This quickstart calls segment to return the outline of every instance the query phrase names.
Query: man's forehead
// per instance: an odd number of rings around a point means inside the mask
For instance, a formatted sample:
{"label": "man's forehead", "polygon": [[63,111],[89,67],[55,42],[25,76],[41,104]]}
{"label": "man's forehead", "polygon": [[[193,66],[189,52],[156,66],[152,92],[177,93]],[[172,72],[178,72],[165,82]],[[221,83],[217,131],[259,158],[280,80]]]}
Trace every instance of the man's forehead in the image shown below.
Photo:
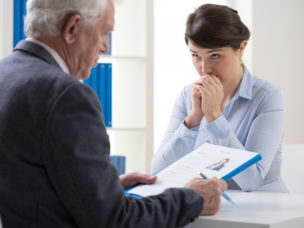
{"label": "man's forehead", "polygon": [[112,31],[114,29],[115,19],[115,9],[113,4],[109,1],[107,5],[103,14],[99,20],[103,27],[107,29],[108,30]]}

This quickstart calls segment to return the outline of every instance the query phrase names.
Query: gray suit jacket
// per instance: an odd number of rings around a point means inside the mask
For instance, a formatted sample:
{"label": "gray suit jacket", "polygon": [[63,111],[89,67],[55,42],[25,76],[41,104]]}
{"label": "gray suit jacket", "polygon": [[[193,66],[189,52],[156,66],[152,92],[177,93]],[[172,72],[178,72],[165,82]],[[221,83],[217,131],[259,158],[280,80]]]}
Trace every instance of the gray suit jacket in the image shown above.
{"label": "gray suit jacket", "polygon": [[49,53],[43,47],[28,41],[21,41],[10,56],[0,61],[0,213],[4,228],[21,228],[25,227],[56,228],[84,227],[89,228],[112,227],[179,227],[185,225],[199,215],[203,205],[203,198],[195,192],[189,189],[170,189],[159,195],[140,199],[125,196],[119,182],[117,173],[112,165],[108,162],[109,154],[109,141],[104,124],[100,104],[96,95],[89,87],[62,71]]}

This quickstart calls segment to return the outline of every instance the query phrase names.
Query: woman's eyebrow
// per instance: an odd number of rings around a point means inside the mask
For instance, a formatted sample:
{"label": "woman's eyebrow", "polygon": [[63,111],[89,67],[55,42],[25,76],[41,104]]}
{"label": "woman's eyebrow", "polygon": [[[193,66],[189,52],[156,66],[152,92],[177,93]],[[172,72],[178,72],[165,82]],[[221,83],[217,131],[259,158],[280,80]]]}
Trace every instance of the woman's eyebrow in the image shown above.
{"label": "woman's eyebrow", "polygon": [[190,50],[189,48],[190,52],[197,53],[197,52],[191,49]]}
{"label": "woman's eyebrow", "polygon": [[217,52],[224,52],[224,50],[220,49],[213,49],[211,50],[210,50],[206,53]]}

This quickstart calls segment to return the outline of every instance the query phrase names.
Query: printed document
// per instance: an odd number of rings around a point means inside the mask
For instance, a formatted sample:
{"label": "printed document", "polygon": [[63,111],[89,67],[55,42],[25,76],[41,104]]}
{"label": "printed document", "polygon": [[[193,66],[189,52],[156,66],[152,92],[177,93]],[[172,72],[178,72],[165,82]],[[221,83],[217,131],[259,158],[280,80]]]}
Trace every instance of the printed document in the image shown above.
{"label": "printed document", "polygon": [[200,177],[198,173],[202,173],[209,178],[214,177],[222,178],[226,181],[249,166],[260,160],[261,156],[257,153],[220,146],[206,143],[197,149],[191,152],[172,164],[157,173],[158,179],[153,185],[139,185],[128,191],[128,193],[138,195],[144,197],[161,193],[167,188],[178,187],[183,187],[191,179],[195,177]]}

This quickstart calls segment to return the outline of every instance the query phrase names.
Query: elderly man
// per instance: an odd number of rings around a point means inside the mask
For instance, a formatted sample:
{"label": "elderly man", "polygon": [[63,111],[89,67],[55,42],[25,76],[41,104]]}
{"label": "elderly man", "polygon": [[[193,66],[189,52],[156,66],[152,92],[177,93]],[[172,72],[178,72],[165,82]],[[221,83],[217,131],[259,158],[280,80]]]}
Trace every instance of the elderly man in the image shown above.
{"label": "elderly man", "polygon": [[124,196],[123,189],[138,183],[153,184],[157,178],[135,173],[118,177],[114,167],[108,162],[109,152],[109,140],[103,123],[101,108],[97,97],[90,88],[77,80],[89,77],[91,68],[96,65],[100,52],[106,53],[109,47],[108,36],[114,25],[114,4],[109,0],[29,0],[27,4],[27,14],[25,22],[25,31],[29,39],[19,42],[12,55],[0,61],[0,212],[4,228],[40,227],[47,228],[84,227],[88,228],[109,227],[180,227],[188,223],[200,214],[213,214],[217,212],[220,202],[220,195],[227,185],[224,181],[216,179],[204,180],[196,178],[192,180],[183,188],[166,190],[160,195],[139,199]]}

